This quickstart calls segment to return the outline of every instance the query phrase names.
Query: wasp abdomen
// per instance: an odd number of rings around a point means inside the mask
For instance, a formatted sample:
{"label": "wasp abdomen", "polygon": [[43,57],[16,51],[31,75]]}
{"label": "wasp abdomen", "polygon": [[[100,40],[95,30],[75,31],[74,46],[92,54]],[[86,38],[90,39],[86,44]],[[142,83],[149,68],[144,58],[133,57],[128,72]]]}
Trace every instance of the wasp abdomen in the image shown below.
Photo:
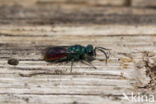
{"label": "wasp abdomen", "polygon": [[62,47],[52,47],[54,48],[49,48],[44,58],[46,61],[60,61],[67,58],[67,49],[66,49]]}

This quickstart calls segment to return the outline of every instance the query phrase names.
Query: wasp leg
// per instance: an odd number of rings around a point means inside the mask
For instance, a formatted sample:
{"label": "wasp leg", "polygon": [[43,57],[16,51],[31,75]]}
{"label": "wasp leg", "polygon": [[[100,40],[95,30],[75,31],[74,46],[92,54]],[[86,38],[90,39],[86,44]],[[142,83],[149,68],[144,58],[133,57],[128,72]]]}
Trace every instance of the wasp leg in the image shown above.
{"label": "wasp leg", "polygon": [[71,62],[71,71],[69,72],[72,72],[72,68],[74,63],[74,59],[72,59]]}
{"label": "wasp leg", "polygon": [[87,61],[81,60],[82,63],[93,67],[95,69],[97,69],[91,62]]}

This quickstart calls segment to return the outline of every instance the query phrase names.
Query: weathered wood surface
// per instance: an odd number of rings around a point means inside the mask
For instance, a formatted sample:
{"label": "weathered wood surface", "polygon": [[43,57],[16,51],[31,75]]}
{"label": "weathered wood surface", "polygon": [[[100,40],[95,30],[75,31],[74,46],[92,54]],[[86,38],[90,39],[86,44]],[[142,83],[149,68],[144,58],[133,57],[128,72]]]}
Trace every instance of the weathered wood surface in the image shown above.
{"label": "weathered wood surface", "polygon": [[20,5],[28,7],[30,6],[39,5],[49,5],[49,6],[53,4],[58,5],[79,6],[81,5],[86,6],[128,6],[143,7],[154,7],[155,9],[156,5],[156,4],[155,0],[0,0],[0,5],[10,5],[8,6],[16,5]]}
{"label": "weathered wood surface", "polygon": [[70,5],[70,4],[74,5],[72,4],[77,5],[85,5],[100,6],[98,5],[102,6],[106,5],[113,6],[123,6],[128,4],[129,2],[129,0],[10,0],[12,1],[8,0],[0,0],[0,5],[5,5],[3,4],[8,5],[12,5],[17,4],[15,5],[19,4],[24,6],[28,6],[36,4],[44,4],[42,5],[49,4],[64,4],[62,5],[66,4]]}
{"label": "weathered wood surface", "polygon": [[83,4],[88,5],[96,5],[100,6],[98,5],[105,6],[103,5],[116,6],[122,6],[127,4],[128,2],[127,1],[129,0],[38,0],[37,3],[45,3],[43,4],[50,3],[57,3],[72,4],[79,4],[83,5],[81,4],[85,5]]}
{"label": "weathered wood surface", "polygon": [[37,0],[0,0],[0,5],[5,5],[9,6],[13,5],[17,5],[30,6],[36,4]]}
{"label": "weathered wood surface", "polygon": [[[126,100],[122,100],[123,92],[130,96],[131,92],[137,94],[138,92],[146,94],[155,94],[155,78],[156,48],[156,13],[154,9],[119,8],[111,8],[93,7],[95,8],[77,7],[55,6],[42,8],[42,7],[25,8],[20,6],[14,6],[10,7],[4,6],[0,8],[0,85],[0,103],[5,104],[20,104],[18,103],[27,104],[126,104],[134,104]],[[83,45],[92,44],[96,46],[100,46],[112,49],[111,52],[111,58],[106,66],[104,60],[99,61],[97,60],[92,63],[98,68],[96,70],[80,63],[75,63],[73,69],[73,73],[70,73],[70,63],[62,63],[58,64],[48,63],[43,60],[43,54],[42,54],[46,47],[56,45],[60,46],[63,45],[71,45],[75,44],[79,44]],[[10,65],[6,62],[12,58],[19,60],[19,64],[15,66]],[[104,58],[100,52],[97,58]],[[143,104],[143,102],[139,103]]]}
{"label": "weathered wood surface", "polygon": [[154,0],[132,0],[131,2],[133,6],[142,7],[156,7],[156,1]]}

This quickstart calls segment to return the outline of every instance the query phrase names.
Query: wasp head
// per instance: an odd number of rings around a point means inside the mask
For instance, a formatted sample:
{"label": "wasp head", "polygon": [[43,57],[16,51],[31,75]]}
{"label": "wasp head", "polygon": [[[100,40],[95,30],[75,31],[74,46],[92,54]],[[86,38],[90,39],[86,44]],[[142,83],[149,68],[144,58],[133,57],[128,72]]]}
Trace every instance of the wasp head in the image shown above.
{"label": "wasp head", "polygon": [[95,54],[95,53],[94,49],[92,45],[88,45],[86,48],[86,51],[87,55],[92,56],[96,55]]}

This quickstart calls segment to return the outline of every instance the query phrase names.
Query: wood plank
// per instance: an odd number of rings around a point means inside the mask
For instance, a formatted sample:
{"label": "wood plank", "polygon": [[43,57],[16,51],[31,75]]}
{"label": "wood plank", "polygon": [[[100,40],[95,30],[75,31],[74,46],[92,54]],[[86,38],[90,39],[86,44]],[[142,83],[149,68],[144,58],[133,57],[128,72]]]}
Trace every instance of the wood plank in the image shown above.
{"label": "wood plank", "polygon": [[[0,33],[0,103],[7,104],[9,103],[14,104],[22,103],[27,104],[52,104],[50,103],[59,104],[98,104],[102,104],[105,102],[111,104],[122,104],[127,103],[131,104],[133,103],[123,99],[123,92],[130,96],[132,92],[135,94],[144,92],[145,95],[151,94],[155,93],[154,87],[155,82],[154,75],[149,72],[154,73],[155,63],[156,46],[155,13],[156,13],[154,9],[121,8],[117,7],[111,8],[105,8],[101,7],[89,8],[84,7],[80,8],[75,7],[71,8],[64,6],[59,9],[55,7],[48,8],[38,7],[32,7],[28,8],[24,7],[20,7],[13,9],[17,12],[12,12],[13,6],[1,8],[0,11]],[[96,60],[92,62],[97,68],[96,69],[78,62],[74,64],[72,74],[70,71],[70,63],[61,63],[57,64],[45,62],[43,59],[44,52],[47,47],[56,45],[60,46],[65,45],[72,45],[79,44],[86,46],[88,44],[92,44],[95,46],[100,46],[112,49],[110,58],[106,66],[104,57],[103,53],[97,52],[97,59],[104,59],[104,60]],[[19,64],[15,66],[8,64],[8,60],[12,58],[18,59]],[[66,16],[64,21],[61,16]],[[53,21],[53,23],[49,22]],[[2,12],[7,11],[9,12]]]}
{"label": "wood plank", "polygon": [[26,6],[30,6],[35,4],[37,0],[0,0],[0,5],[6,5],[8,6],[17,5],[15,6],[19,5]]}
{"label": "wood plank", "polygon": [[83,5],[98,6],[123,6],[128,4],[128,0],[114,0],[116,1],[112,0],[10,0],[12,1],[8,0],[0,0],[0,5],[9,5],[7,6],[15,5],[30,6],[38,4],[41,5],[54,5],[52,4],[59,5],[63,5],[61,4],[66,5]]}
{"label": "wood plank", "polygon": [[60,3],[69,4],[77,4],[80,5],[78,4],[85,5],[83,4],[88,5],[99,5],[104,6],[102,5],[116,6],[121,6],[126,5],[127,1],[128,0],[38,0],[37,3],[44,4],[50,4],[48,3],[55,4],[53,3],[62,4]]}
{"label": "wood plank", "polygon": [[155,0],[132,0],[132,6],[143,7],[156,7],[156,3]]}
{"label": "wood plank", "polygon": [[47,25],[54,26],[55,24],[60,25],[67,24],[65,25],[76,24],[74,25],[83,24],[88,25],[92,24],[105,25],[111,24],[116,25],[126,25],[130,25],[138,27],[139,26],[146,26],[150,25],[152,26],[156,24],[155,15],[156,13],[154,9],[144,9],[126,8],[116,7],[112,8],[108,7],[93,7],[95,8],[90,7],[88,8],[83,6],[79,6],[73,7],[63,6],[59,7],[54,5],[55,6],[49,7],[44,7],[40,6],[30,7],[15,6],[5,7],[6,6],[1,7],[0,14],[0,23],[4,25],[8,24],[25,25],[40,25]]}

